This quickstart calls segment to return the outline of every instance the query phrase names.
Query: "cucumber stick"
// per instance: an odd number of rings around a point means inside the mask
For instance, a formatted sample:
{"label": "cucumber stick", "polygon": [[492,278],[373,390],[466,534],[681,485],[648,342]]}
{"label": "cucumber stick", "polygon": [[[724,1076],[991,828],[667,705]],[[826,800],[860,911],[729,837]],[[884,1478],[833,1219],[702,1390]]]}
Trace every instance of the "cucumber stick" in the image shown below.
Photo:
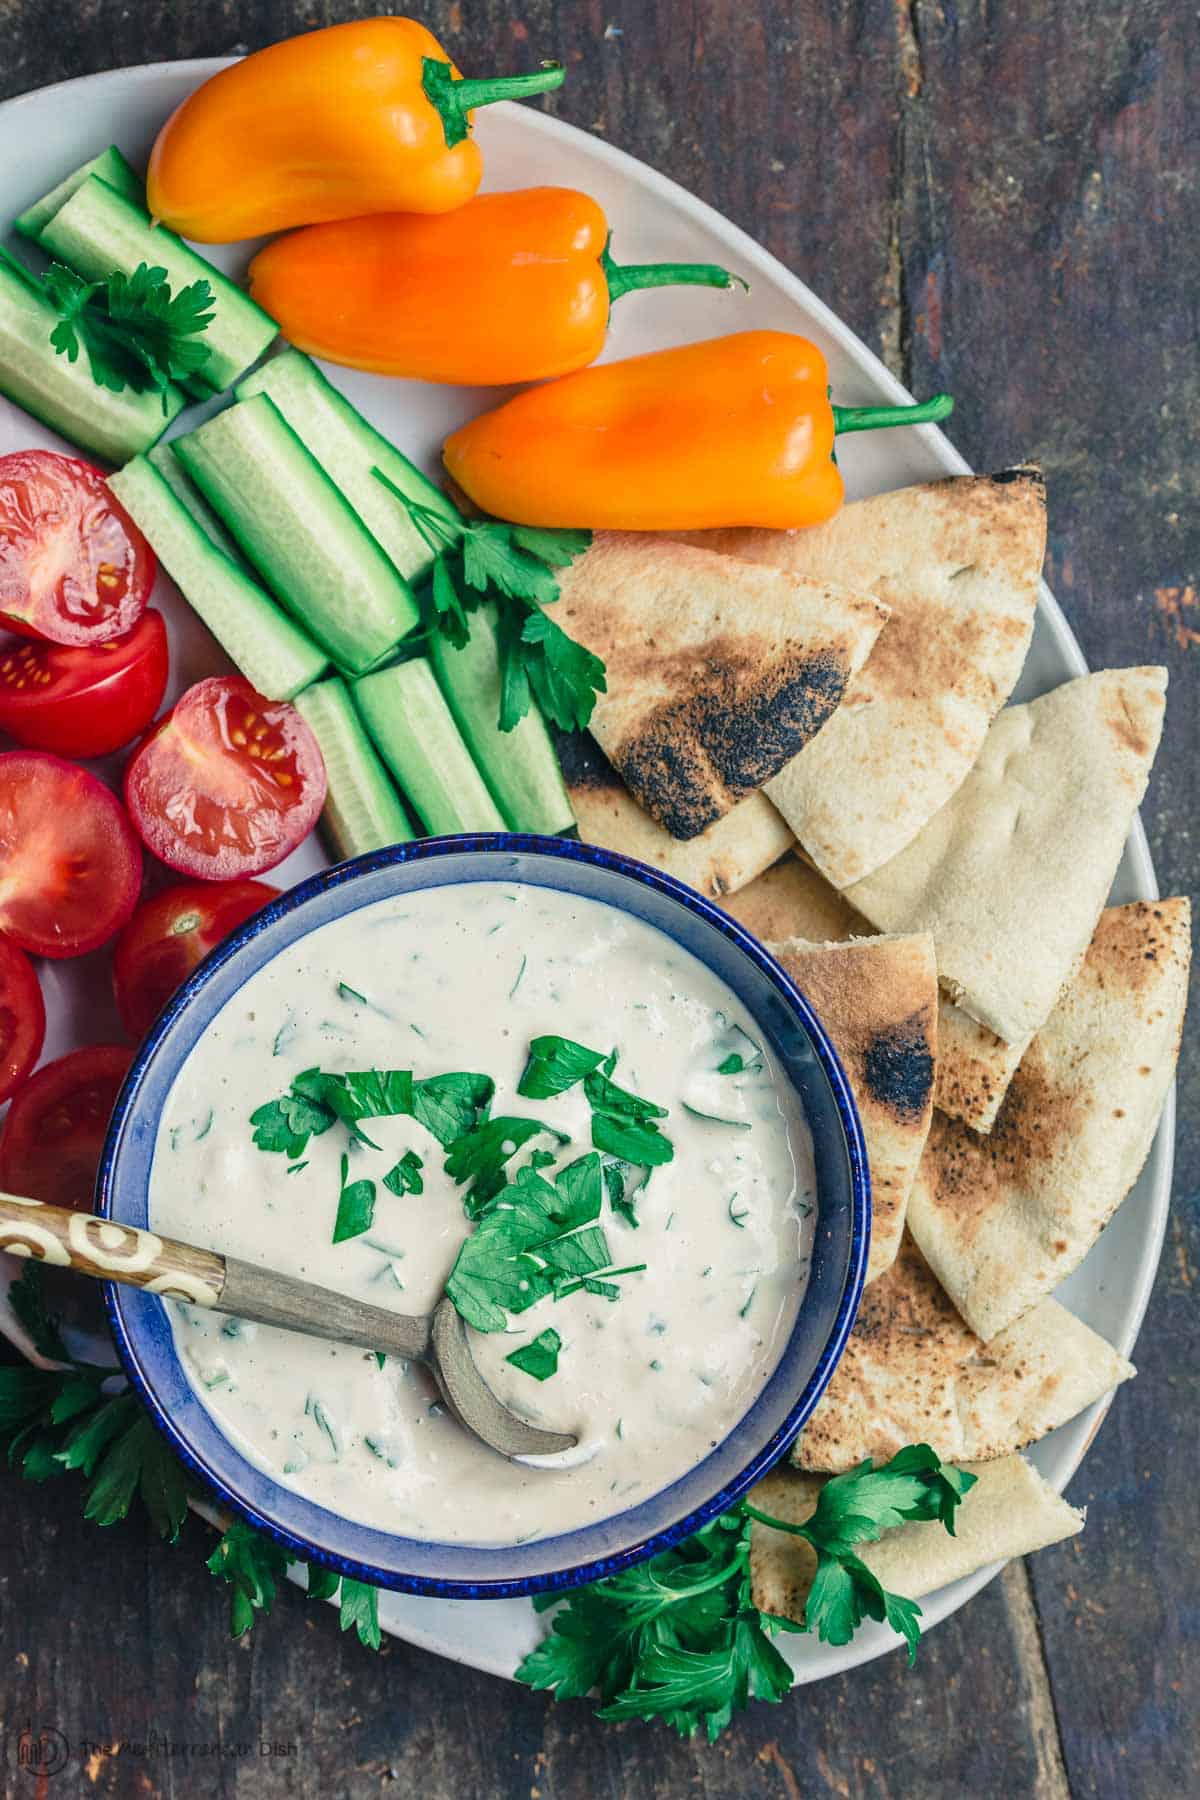
{"label": "cucumber stick", "polygon": [[202,339],[211,353],[201,373],[203,381],[218,392],[228,388],[264,353],[279,332],[276,323],[230,280],[165,227],[153,225],[144,208],[91,174],[48,220],[37,239],[44,250],[88,280],[100,280],[115,269],[130,276],[141,263],[164,268],[173,293],[201,278],[211,283],[215,302],[212,320]]}
{"label": "cucumber stick", "polygon": [[327,772],[328,788],[321,824],[337,856],[344,859],[412,840],[414,833],[403,805],[362,724],[343,682],[335,676],[307,688],[296,697],[296,705],[318,740]]}
{"label": "cucumber stick", "polygon": [[434,835],[505,830],[505,824],[461,736],[427,660],[416,657],[360,679],[353,684],[353,699],[372,739],[427,831]]}
{"label": "cucumber stick", "polygon": [[73,362],[53,349],[49,340],[60,315],[41,293],[34,279],[0,252],[0,392],[70,441],[112,463],[122,463],[153,445],[185,404],[185,396],[173,386],[165,394],[103,389],[93,380],[86,350]]}
{"label": "cucumber stick", "polygon": [[500,648],[496,606],[486,602],[469,615],[470,641],[457,650],[440,631],[430,631],[429,659],[460,732],[511,830],[552,835],[573,826],[575,820],[551,738],[541,714],[534,706],[511,732],[502,732],[498,726],[501,686]]}
{"label": "cucumber stick", "polygon": [[251,685],[270,700],[290,699],[321,675],[328,658],[206,534],[155,467],[141,455],[109,479],[110,488],[142,532],[183,595]]}
{"label": "cucumber stick", "polygon": [[146,454],[146,459],[163,479],[175,497],[217,547],[221,550],[245,573],[250,573],[236,543],[198,489],[185,472],[169,443],[161,441]]}
{"label": "cucumber stick", "polygon": [[306,355],[290,348],[253,371],[237,388],[238,399],[265,393],[345,497],[402,576],[413,583],[428,572],[434,554],[396,497],[373,473],[376,467],[405,494],[438,513],[455,534],[459,524],[458,514],[439,489],[355,409]]}
{"label": "cucumber stick", "polygon": [[15,222],[15,230],[36,242],[44,228],[65,203],[91,175],[96,176],[130,201],[140,206],[144,203],[144,183],[119,150],[111,146],[71,173],[47,194],[19,216]]}
{"label": "cucumber stick", "polygon": [[176,455],[280,601],[343,669],[357,676],[376,666],[419,621],[419,612],[410,590],[338,490],[264,394],[236,403],[193,431],[172,441]]}

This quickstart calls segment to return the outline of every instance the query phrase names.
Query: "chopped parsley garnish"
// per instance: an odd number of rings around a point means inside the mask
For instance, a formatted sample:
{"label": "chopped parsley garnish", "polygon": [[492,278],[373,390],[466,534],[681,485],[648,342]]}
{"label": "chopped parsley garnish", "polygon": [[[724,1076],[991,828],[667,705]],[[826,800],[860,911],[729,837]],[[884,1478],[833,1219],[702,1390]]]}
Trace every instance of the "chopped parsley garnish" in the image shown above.
{"label": "chopped parsley garnish", "polygon": [[427,629],[442,633],[455,648],[463,648],[471,633],[470,613],[486,598],[498,609],[501,673],[498,725],[503,732],[513,729],[535,701],[545,715],[563,730],[582,730],[590,719],[597,693],[606,691],[604,662],[572,638],[542,609],[558,600],[559,588],[553,570],[566,566],[586,549],[592,539],[588,531],[526,528],[492,520],[474,520],[426,506],[405,494],[378,468],[372,472],[402,505],[435,557],[426,605]]}
{"label": "chopped parsley garnish", "polygon": [[382,1178],[384,1186],[393,1193],[399,1195],[406,1193],[420,1195],[424,1192],[423,1171],[423,1161],[415,1151],[409,1149],[401,1158]]}
{"label": "chopped parsley garnish", "polygon": [[165,268],[140,263],[129,277],[117,269],[101,280],[88,282],[61,264],[53,263],[39,281],[22,267],[18,272],[48,300],[60,316],[48,341],[73,364],[85,352],[95,384],[111,391],[160,392],[165,415],[169,411],[167,391],[172,382],[194,376],[206,366],[212,350],[201,338],[213,320],[215,301],[211,283],[202,278],[172,293]]}
{"label": "chopped parsley garnish", "polygon": [[681,1101],[682,1109],[692,1116],[706,1122],[741,1129],[752,1129],[752,1121],[728,1118],[707,1112],[685,1101]]}
{"label": "chopped parsley garnish", "polygon": [[312,1418],[329,1443],[335,1459],[339,1459],[341,1454],[341,1441],[336,1428],[329,1414],[319,1399],[310,1394],[305,1402],[305,1415]]}
{"label": "chopped parsley garnish", "polygon": [[505,1167],[514,1155],[534,1136],[551,1133],[562,1145],[570,1140],[567,1135],[537,1119],[502,1115],[477,1125],[473,1131],[455,1140],[449,1147],[444,1168],[457,1183],[473,1180],[463,1202],[468,1218],[476,1218],[505,1185]]}
{"label": "chopped parsley garnish", "polygon": [[376,1194],[375,1182],[364,1178],[348,1183],[349,1157],[343,1152],[340,1161],[341,1188],[332,1239],[335,1244],[361,1235],[370,1229],[373,1222]]}
{"label": "chopped parsley garnish", "polygon": [[[853,1550],[907,1520],[938,1520],[953,1533],[954,1510],[977,1478],[941,1462],[928,1446],[910,1446],[877,1472],[870,1462],[825,1484],[813,1516],[801,1527],[773,1519],[746,1502],[645,1564],[574,1591],[556,1611],[550,1633],[520,1664],[516,1679],[565,1700],[599,1691],[601,1718],[661,1718],[684,1737],[703,1729],[713,1742],[751,1698],[779,1702],[793,1685],[793,1671],[771,1641],[773,1631],[814,1631],[826,1642],[845,1645],[865,1616],[893,1624],[915,1655],[920,1607],[886,1591]],[[752,1603],[750,1544],[753,1521],[806,1538],[817,1555],[817,1571],[806,1602],[804,1626],[760,1612]],[[557,1604],[557,1595],[535,1598],[539,1611]]]}
{"label": "chopped parsley garnish", "polygon": [[605,1062],[607,1053],[593,1050],[566,1037],[550,1034],[531,1039],[528,1059],[517,1089],[521,1097],[541,1099],[553,1097],[569,1089]]}
{"label": "chopped parsley garnish", "polygon": [[633,1094],[617,1085],[601,1069],[597,1068],[584,1077],[584,1090],[592,1110],[592,1143],[595,1148],[630,1163],[652,1167],[670,1162],[674,1155],[673,1144],[662,1133],[656,1121],[667,1116],[667,1109]]}
{"label": "chopped parsley garnish", "polygon": [[591,1151],[563,1170],[553,1183],[529,1167],[519,1169],[513,1182],[500,1191],[461,1248],[445,1289],[464,1320],[481,1331],[505,1330],[509,1314],[519,1314],[549,1295],[558,1296],[603,1277],[611,1287],[615,1276],[630,1271],[614,1270],[604,1230],[595,1224],[604,1201],[599,1157]]}
{"label": "chopped parsley garnish", "polygon": [[541,1332],[537,1337],[508,1355],[506,1361],[539,1381],[544,1381],[554,1375],[557,1371],[561,1339],[558,1331],[551,1327]]}
{"label": "chopped parsley garnish", "polygon": [[521,958],[520,966],[516,977],[509,991],[508,997],[511,1001],[520,986],[526,972],[528,957],[523,954]]}
{"label": "chopped parsley garnish", "polygon": [[727,1214],[731,1223],[740,1229],[745,1229],[745,1221],[749,1214],[749,1208],[743,1208],[739,1211],[735,1210],[738,1200],[738,1194],[734,1193],[730,1196],[727,1206]]}
{"label": "chopped parsley garnish", "polygon": [[295,1079],[288,1094],[257,1109],[250,1117],[255,1146],[269,1153],[283,1153],[291,1162],[302,1157],[310,1138],[321,1135],[335,1123],[337,1115],[322,1099],[313,1099],[301,1086],[311,1077],[319,1075],[319,1071],[310,1069]]}

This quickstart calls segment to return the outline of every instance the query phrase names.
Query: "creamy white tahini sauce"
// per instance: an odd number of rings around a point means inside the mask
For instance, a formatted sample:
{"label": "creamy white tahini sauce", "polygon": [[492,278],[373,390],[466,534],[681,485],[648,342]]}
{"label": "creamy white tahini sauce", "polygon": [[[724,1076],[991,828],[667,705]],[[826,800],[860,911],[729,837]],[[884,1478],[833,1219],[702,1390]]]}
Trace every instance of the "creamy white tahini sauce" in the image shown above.
{"label": "creamy white tahini sauce", "polygon": [[[696,1464],[745,1412],[777,1362],[806,1286],[815,1204],[811,1142],[796,1095],[764,1049],[759,1072],[719,1076],[714,1068],[731,1049],[751,1055],[735,1024],[757,1041],[755,1025],[723,983],[658,931],[608,906],[542,889],[487,881],[370,905],[310,934],[253,977],[206,1031],[173,1087],[159,1127],[149,1207],[153,1229],[410,1313],[433,1308],[469,1226],[437,1140],[410,1117],[373,1119],[367,1128],[381,1151],[355,1150],[349,1174],[379,1183],[373,1227],[362,1238],[331,1244],[346,1133],[339,1126],[309,1141],[301,1170],[253,1145],[249,1114],[306,1069],[412,1068],[418,1078],[466,1068],[497,1080],[493,1112],[542,1117],[572,1135],[558,1166],[590,1150],[590,1109],[580,1088],[540,1102],[516,1094],[531,1037],[551,1032],[621,1053],[615,1080],[671,1110],[662,1124],[676,1151],[639,1196],[636,1231],[606,1205],[601,1219],[616,1265],[646,1262],[646,1273],[622,1277],[616,1302],[581,1292],[531,1307],[500,1334],[470,1333],[476,1361],[497,1395],[531,1420],[580,1435],[570,1468],[523,1468],[488,1451],[443,1413],[426,1371],[361,1351],[172,1304],[176,1345],[202,1402],[242,1452],[286,1486],[349,1518],[408,1536],[486,1544],[514,1543],[596,1522],[664,1488]],[[504,1359],[551,1324],[563,1338],[557,1373],[542,1384]],[[424,1194],[393,1196],[379,1179],[410,1148],[423,1159]],[[709,1124],[684,1110],[683,1101],[744,1125]],[[542,1137],[512,1159],[510,1173],[552,1141]]]}

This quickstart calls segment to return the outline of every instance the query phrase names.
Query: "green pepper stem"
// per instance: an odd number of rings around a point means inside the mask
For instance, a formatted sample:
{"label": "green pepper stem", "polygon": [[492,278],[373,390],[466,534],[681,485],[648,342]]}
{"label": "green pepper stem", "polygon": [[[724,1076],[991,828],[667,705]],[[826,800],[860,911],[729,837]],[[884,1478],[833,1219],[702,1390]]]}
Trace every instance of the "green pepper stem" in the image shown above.
{"label": "green pepper stem", "polygon": [[517,99],[559,88],[565,80],[565,71],[561,63],[545,62],[539,70],[525,75],[472,79],[455,79],[449,63],[428,56],[423,60],[422,87],[425,95],[442,119],[447,147],[452,148],[469,136],[469,112],[504,99]]}
{"label": "green pepper stem", "polygon": [[600,259],[601,268],[606,280],[611,304],[627,293],[641,289],[675,285],[698,285],[726,289],[737,283],[748,292],[748,282],[718,265],[699,263],[663,263],[622,265],[613,261],[607,243]]}
{"label": "green pepper stem", "polygon": [[954,399],[948,394],[939,394],[922,403],[896,406],[849,407],[832,406],[835,434],[840,435],[856,431],[939,422],[949,416],[954,406]]}

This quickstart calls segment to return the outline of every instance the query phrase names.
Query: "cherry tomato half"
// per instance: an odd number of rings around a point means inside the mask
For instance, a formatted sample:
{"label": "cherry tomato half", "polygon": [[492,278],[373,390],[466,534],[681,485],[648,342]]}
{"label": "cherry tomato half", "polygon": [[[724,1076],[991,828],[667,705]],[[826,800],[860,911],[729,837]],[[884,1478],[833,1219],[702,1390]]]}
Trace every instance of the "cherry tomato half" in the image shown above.
{"label": "cherry tomato half", "polygon": [[156,562],[148,543],[109,490],[102,472],[85,462],[49,451],[33,450],[0,456],[0,622],[21,635],[75,645],[92,645],[130,632],[144,610],[154,581]]}
{"label": "cherry tomato half", "polygon": [[128,635],[90,648],[11,639],[0,647],[0,728],[22,745],[70,757],[89,758],[106,755],[126,745],[147,727],[161,704],[168,676],[167,638],[161,613],[148,610]]}
{"label": "cherry tomato half", "polygon": [[109,1117],[134,1053],[122,1046],[98,1046],[71,1053],[40,1068],[15,1096],[0,1134],[0,1188],[49,1204],[91,1210],[96,1175]]}
{"label": "cherry tomato half", "polygon": [[256,874],[276,866],[314,827],[326,795],[326,776],[320,749],[311,730],[293,706],[263,698],[241,676],[205,679],[192,687],[132,755],[126,769],[125,796],[130,815],[147,848],[172,869],[204,880],[225,880]]}
{"label": "cherry tomato half", "polygon": [[138,841],[120,804],[111,791],[86,770],[43,752],[20,750],[0,754],[0,931],[25,950],[53,958],[71,957],[93,949],[115,934],[132,914],[141,887],[142,861]]}
{"label": "cherry tomato half", "polygon": [[0,1102],[6,1100],[21,1084],[34,1066],[41,1052],[45,1033],[45,1008],[36,973],[27,956],[7,939],[0,937]]}
{"label": "cherry tomato half", "polygon": [[115,946],[113,974],[116,1005],[126,1028],[135,1039],[143,1036],[168,1000],[209,951],[236,927],[278,895],[279,890],[265,883],[248,880],[223,883],[187,883],[176,885],[144,902],[125,926]]}

